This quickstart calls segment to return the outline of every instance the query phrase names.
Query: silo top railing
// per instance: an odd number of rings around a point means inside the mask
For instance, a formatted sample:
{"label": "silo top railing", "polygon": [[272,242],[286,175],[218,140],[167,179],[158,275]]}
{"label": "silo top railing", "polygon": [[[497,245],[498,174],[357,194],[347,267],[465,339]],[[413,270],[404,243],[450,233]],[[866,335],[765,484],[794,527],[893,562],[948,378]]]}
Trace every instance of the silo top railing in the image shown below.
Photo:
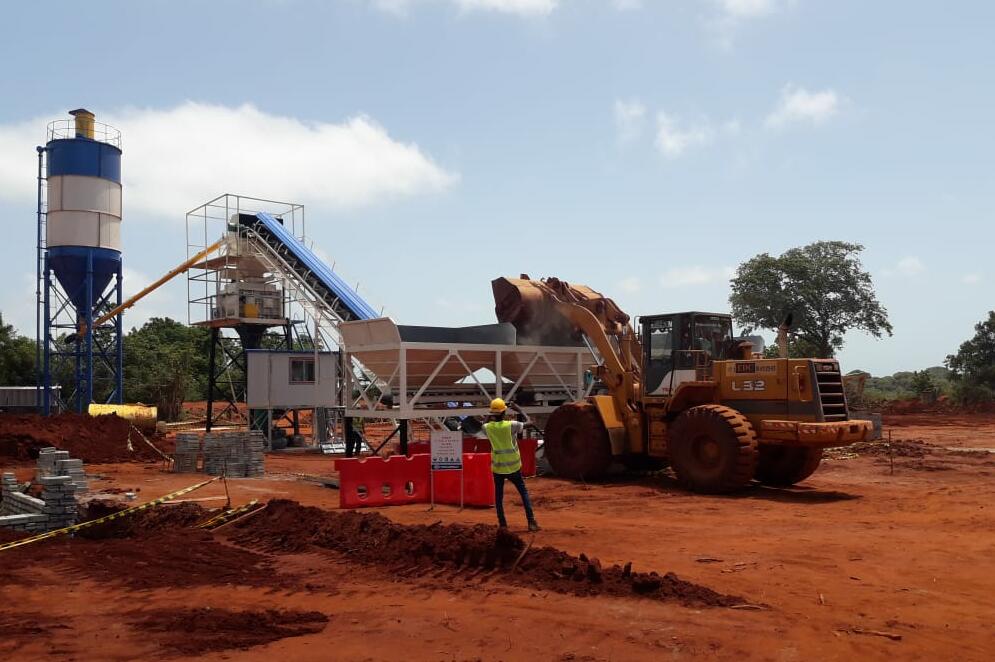
{"label": "silo top railing", "polygon": [[[80,136],[77,132],[75,119],[61,119],[50,122],[47,127],[47,141],[63,139],[87,138],[87,136]],[[121,131],[111,126],[100,122],[93,122],[93,135],[89,138],[97,142],[107,143],[121,150]]]}

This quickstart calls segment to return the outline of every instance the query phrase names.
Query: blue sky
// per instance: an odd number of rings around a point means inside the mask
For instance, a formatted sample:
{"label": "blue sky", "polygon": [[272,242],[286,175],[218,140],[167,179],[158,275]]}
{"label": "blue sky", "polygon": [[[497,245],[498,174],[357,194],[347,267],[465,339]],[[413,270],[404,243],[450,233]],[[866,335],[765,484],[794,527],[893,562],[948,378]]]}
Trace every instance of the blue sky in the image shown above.
{"label": "blue sky", "polygon": [[[995,211],[995,87],[993,81],[995,5],[990,3],[854,2],[839,0],[148,0],[92,3],[13,3],[0,27],[0,207],[8,240],[0,244],[1,312],[25,332],[33,334],[34,146],[44,141],[45,123],[83,105],[123,131],[124,221],[122,232],[129,289],[135,290],[185,257],[184,212],[227,191],[306,204],[310,239],[373,304],[404,324],[482,324],[493,320],[489,281],[497,275],[553,275],[589,285],[613,297],[632,315],[688,309],[728,310],[728,271],[758,252],[777,252],[822,238],[864,243],[864,260],[895,328],[895,337],[878,340],[852,333],[842,356],[845,366],[881,374],[939,364],[993,307],[992,222]],[[163,313],[185,320],[185,284],[180,280],[127,314],[128,327]]]}

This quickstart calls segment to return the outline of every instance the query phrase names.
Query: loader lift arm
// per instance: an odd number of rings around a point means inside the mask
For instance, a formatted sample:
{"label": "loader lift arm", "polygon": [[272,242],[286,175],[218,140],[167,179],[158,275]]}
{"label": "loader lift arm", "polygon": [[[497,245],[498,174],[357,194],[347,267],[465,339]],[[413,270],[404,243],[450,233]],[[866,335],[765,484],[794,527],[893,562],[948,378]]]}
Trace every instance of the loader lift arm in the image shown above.
{"label": "loader lift arm", "polygon": [[[179,275],[184,273],[200,261],[220,248],[224,243],[224,237],[194,255],[169,271],[158,279],[135,294],[94,321],[94,329],[114,318],[133,306],[146,296]],[[67,344],[86,334],[87,329],[85,321],[80,321],[77,333],[66,338]]]}
{"label": "loader lift arm", "polygon": [[614,301],[583,285],[572,285],[555,277],[537,281],[523,274],[521,278],[498,278],[492,282],[498,321],[512,323],[518,331],[520,340],[537,344],[558,344],[584,336],[595,348],[604,362],[592,370],[610,392],[615,414],[610,419],[620,420],[625,428],[625,435],[635,447],[642,446],[644,435],[641,407],[642,387],[641,347],[628,317]]}

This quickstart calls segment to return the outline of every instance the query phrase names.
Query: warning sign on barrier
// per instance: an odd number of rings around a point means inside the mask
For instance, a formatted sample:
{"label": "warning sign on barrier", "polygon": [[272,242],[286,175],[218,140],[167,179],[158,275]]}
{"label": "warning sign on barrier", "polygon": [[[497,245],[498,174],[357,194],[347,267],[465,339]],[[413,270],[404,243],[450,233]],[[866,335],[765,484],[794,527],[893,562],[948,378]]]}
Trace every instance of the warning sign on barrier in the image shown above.
{"label": "warning sign on barrier", "polygon": [[463,452],[463,439],[461,431],[439,430],[432,430],[430,441],[430,450],[431,460],[430,475],[431,509],[435,504],[435,472],[459,471],[460,481],[460,508],[463,508],[464,481]]}
{"label": "warning sign on barrier", "polygon": [[462,470],[462,432],[446,430],[432,430],[431,435],[431,469],[435,471]]}

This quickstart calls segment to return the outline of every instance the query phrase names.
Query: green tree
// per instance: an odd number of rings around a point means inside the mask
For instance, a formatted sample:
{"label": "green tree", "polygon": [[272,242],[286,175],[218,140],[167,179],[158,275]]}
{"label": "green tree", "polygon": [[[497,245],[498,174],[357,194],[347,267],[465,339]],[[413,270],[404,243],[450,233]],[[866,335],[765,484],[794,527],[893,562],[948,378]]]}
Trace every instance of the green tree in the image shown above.
{"label": "green tree", "polygon": [[790,312],[793,319],[791,349],[795,352],[819,358],[831,358],[843,346],[845,333],[853,329],[865,331],[876,337],[893,334],[886,310],[876,298],[871,278],[860,263],[859,254],[863,249],[862,245],[838,241],[819,241],[803,247],[791,249],[777,257],[763,253],[741,264],[731,282],[732,292],[730,299],[734,316],[748,333],[756,329],[776,329]]}
{"label": "green tree", "polygon": [[13,326],[5,323],[0,313],[0,384],[7,386],[30,386],[36,383],[35,363],[36,353],[36,345],[35,340],[19,335]]}
{"label": "green tree", "polygon": [[956,354],[947,355],[946,366],[951,370],[954,383],[954,395],[960,401],[967,404],[973,404],[985,401],[991,401],[995,395],[995,311],[991,311],[986,320],[976,324],[974,337],[962,343]]}
{"label": "green tree", "polygon": [[125,396],[128,401],[154,404],[158,407],[160,419],[176,420],[180,417],[183,401],[191,399],[202,399],[206,396],[210,338],[210,332],[205,328],[187,326],[168,318],[152,318],[139,329],[132,329],[124,339],[125,364],[124,368]]}
{"label": "green tree", "polygon": [[910,387],[912,391],[918,395],[921,400],[934,400],[938,393],[938,388],[929,372],[925,371],[915,371],[912,376]]}

